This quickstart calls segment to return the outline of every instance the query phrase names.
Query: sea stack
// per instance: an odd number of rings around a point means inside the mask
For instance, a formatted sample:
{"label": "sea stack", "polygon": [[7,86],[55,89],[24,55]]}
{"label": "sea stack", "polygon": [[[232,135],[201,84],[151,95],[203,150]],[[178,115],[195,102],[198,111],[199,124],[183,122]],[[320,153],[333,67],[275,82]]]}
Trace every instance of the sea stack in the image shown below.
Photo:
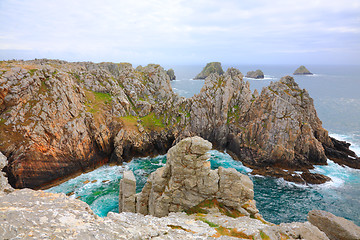
{"label": "sea stack", "polygon": [[169,69],[168,69],[166,73],[167,73],[167,74],[170,78],[171,82],[172,80],[176,80],[176,78],[174,70],[171,68]]}
{"label": "sea stack", "polygon": [[211,63],[207,63],[207,64],[203,69],[194,79],[204,79],[208,77],[211,73],[216,73],[220,75],[224,74],[224,72],[223,70],[220,62],[209,62]]}
{"label": "sea stack", "polygon": [[306,67],[302,65],[302,67],[301,65],[298,69],[297,68],[293,74],[296,75],[312,75],[314,74],[310,72]]}
{"label": "sea stack", "polygon": [[263,79],[264,77],[264,73],[260,70],[259,69],[255,71],[251,71],[247,72],[247,73],[246,77],[249,78],[259,79]]}

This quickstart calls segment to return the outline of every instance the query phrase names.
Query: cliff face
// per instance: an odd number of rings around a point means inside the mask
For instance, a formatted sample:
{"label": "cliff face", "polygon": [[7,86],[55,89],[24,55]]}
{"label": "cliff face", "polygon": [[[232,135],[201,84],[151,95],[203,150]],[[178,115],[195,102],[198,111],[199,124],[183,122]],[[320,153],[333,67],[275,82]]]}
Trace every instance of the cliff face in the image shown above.
{"label": "cliff face", "polygon": [[[281,169],[304,170],[308,180],[318,177],[306,172],[314,164],[325,164],[326,156],[353,167],[359,167],[359,160],[354,153],[348,150],[348,145],[329,138],[326,130],[322,128],[311,99],[305,89],[300,89],[291,77],[286,77],[264,89],[261,94],[250,92],[249,83],[245,83],[239,70],[231,68],[223,75],[211,74],[206,80],[200,93],[189,99],[180,97],[172,91],[169,77],[164,69],[158,65],[150,65],[135,69],[129,64],[95,63],[71,63],[53,60],[0,62],[0,149],[10,160],[5,170],[12,185],[18,188],[27,187],[36,188],[78,172],[82,172],[111,161],[118,163],[129,160],[133,157],[164,153],[175,143],[185,137],[198,135],[212,142],[215,148],[222,150],[227,149],[233,156],[262,174],[277,176],[292,176],[293,172],[286,172]],[[288,180],[304,182],[305,175]]]}

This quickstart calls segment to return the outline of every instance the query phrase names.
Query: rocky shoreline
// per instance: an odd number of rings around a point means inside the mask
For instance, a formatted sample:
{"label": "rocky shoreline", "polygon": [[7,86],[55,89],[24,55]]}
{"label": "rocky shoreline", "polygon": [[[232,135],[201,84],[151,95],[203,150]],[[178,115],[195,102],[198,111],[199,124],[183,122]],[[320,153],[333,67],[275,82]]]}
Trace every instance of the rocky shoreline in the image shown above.
{"label": "rocky shoreline", "polygon": [[8,157],[9,163],[4,170],[7,174],[11,185],[16,188],[40,188],[76,173],[90,170],[107,163],[115,163],[120,164],[135,157],[163,154],[181,139],[191,136],[200,136],[209,141],[219,150],[227,150],[233,157],[252,169],[257,174],[281,177],[289,181],[305,183],[321,183],[328,180],[325,176],[308,172],[317,164],[325,164],[328,157],[338,163],[359,169],[359,158],[343,143],[329,137],[316,113],[312,99],[306,90],[299,88],[292,77],[287,76],[263,89],[261,93],[250,91],[248,82],[243,81],[243,76],[239,70],[230,67],[223,75],[209,74],[200,93],[188,99],[179,96],[172,91],[168,74],[161,66],[152,64],[134,69],[130,64],[101,63],[97,64],[88,62],[72,63],[56,60],[41,59],[29,61],[2,61],[0,66],[0,150]]}
{"label": "rocky shoreline", "polygon": [[[327,212],[315,210],[309,212],[308,221],[303,223],[298,222],[273,224],[263,219],[256,207],[252,182],[248,177],[231,168],[227,169],[210,170],[207,151],[211,148],[211,143],[199,137],[193,137],[182,140],[168,151],[168,161],[166,166],[151,174],[146,185],[141,192],[135,196],[135,179],[132,172],[125,172],[120,184],[119,209],[124,212],[118,213],[110,212],[106,217],[101,218],[94,214],[87,204],[79,200],[72,199],[64,194],[49,193],[28,189],[14,190],[8,184],[6,178],[0,178],[0,239],[151,239],[270,239],[274,240],[291,239],[302,239],[333,240],[338,239],[355,240],[360,238],[360,228],[353,223],[343,218],[337,217]],[[0,169],[7,164],[7,158],[0,154]]]}

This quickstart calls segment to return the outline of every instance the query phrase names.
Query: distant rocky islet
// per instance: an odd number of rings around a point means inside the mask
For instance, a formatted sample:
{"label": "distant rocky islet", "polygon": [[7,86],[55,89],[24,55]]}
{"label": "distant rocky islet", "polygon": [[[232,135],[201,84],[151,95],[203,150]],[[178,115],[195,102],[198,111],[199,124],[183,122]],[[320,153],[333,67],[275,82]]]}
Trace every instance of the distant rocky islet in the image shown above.
{"label": "distant rocky islet", "polygon": [[264,73],[260,70],[259,69],[255,71],[251,71],[247,72],[246,76],[244,77],[258,79],[263,79],[264,77]]}
{"label": "distant rocky islet", "polygon": [[302,65],[303,66],[301,66],[295,70],[296,71],[292,74],[297,75],[312,75],[314,74],[310,72],[306,67]]}

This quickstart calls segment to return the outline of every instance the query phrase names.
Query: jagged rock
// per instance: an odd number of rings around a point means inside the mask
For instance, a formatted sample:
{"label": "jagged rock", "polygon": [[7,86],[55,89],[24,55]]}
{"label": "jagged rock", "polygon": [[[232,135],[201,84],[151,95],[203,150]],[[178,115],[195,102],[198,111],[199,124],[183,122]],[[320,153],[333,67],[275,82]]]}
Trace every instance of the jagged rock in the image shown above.
{"label": "jagged rock", "polygon": [[312,74],[306,67],[302,65],[303,66],[301,66],[295,70],[296,71],[292,74],[297,75],[312,75]]}
{"label": "jagged rock", "polygon": [[[221,167],[217,170],[210,170],[209,154],[207,153],[212,147],[211,143],[199,137],[190,137],[182,140],[168,151],[167,156],[167,162],[165,167],[160,168],[150,175],[142,191],[137,197],[137,212],[144,214],[148,214],[160,217],[166,216],[170,212],[176,212],[186,210],[194,206],[207,199],[211,199],[215,198],[226,206],[243,211],[243,205],[254,198],[253,185],[249,177],[238,172],[234,169],[225,169]],[[254,203],[253,203],[255,214],[257,211]]]}
{"label": "jagged rock", "polygon": [[123,176],[124,177],[120,180],[119,191],[119,212],[135,212],[135,204],[136,184],[136,180],[134,175],[132,171],[124,171]]}
{"label": "jagged rock", "polygon": [[209,62],[211,63],[207,63],[207,64],[203,69],[194,79],[203,79],[207,78],[210,74],[215,73],[219,74],[217,75],[222,75],[224,72],[221,66],[221,63],[219,62]]}
{"label": "jagged rock", "polygon": [[171,81],[172,80],[176,80],[176,78],[174,70],[171,68],[167,70],[167,73]]}
{"label": "jagged rock", "polygon": [[13,189],[8,182],[8,180],[5,174],[2,170],[7,166],[7,160],[6,156],[4,156],[0,151],[0,194],[2,194],[2,192],[8,192],[6,193],[13,191]]}
{"label": "jagged rock", "polygon": [[328,212],[319,210],[313,210],[308,213],[308,219],[310,223],[317,227],[322,231],[328,236],[330,240],[356,240],[360,239],[360,227],[356,225],[352,222],[344,218],[336,216]]}
{"label": "jagged rock", "polygon": [[249,78],[262,79],[264,78],[264,74],[261,70],[257,70],[255,71],[251,71],[247,72],[247,73],[246,77]]}
{"label": "jagged rock", "polygon": [[[349,151],[348,145],[330,139],[317,116],[312,100],[305,89],[300,89],[291,77],[285,77],[265,88],[260,95],[255,90],[253,94],[248,82],[243,81],[243,76],[239,70],[230,67],[223,75],[215,74],[208,76],[200,93],[189,99],[180,97],[172,91],[169,78],[166,72],[161,66],[153,64],[144,67],[140,66],[135,69],[128,63],[103,63],[95,64],[90,62],[72,63],[55,60],[40,59],[29,61],[2,61],[0,67],[0,118],[0,151],[9,156],[8,165],[5,169],[11,185],[17,188],[40,188],[50,183],[77,173],[87,171],[111,161],[121,163],[134,157],[163,154],[175,143],[188,136],[200,136],[212,142],[216,149],[229,151],[235,159],[241,160],[245,165],[261,172],[267,172],[266,167],[276,167],[280,169],[305,171],[315,164],[326,164],[326,156],[338,163],[360,169],[358,157]],[[300,176],[290,177],[289,171],[282,171],[287,178],[297,180]]]}

